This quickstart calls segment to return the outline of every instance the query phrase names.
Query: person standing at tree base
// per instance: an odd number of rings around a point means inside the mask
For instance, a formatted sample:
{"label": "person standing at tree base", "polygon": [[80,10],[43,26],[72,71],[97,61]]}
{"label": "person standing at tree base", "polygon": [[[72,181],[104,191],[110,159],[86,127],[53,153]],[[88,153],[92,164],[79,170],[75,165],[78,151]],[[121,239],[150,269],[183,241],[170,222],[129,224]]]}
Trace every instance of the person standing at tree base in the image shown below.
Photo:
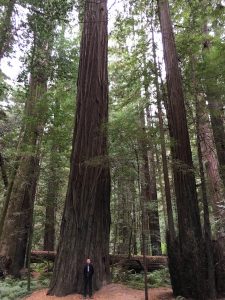
{"label": "person standing at tree base", "polygon": [[90,298],[93,299],[92,294],[92,277],[94,273],[94,269],[92,263],[91,265],[91,260],[88,258],[84,267],[84,299],[86,299],[87,293],[87,287],[88,289],[88,293]]}

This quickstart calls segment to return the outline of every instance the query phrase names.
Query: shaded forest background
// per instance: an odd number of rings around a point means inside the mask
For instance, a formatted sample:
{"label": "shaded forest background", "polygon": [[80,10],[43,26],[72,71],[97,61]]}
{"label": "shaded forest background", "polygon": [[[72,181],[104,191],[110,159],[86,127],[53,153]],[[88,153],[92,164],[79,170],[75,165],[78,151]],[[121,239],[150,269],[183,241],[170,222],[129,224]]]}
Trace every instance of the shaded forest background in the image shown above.
{"label": "shaded forest background", "polygon": [[[141,1],[122,1],[109,4],[109,22],[111,15],[114,23],[110,24],[108,58],[109,96],[109,116],[101,124],[101,131],[108,139],[108,151],[103,151],[85,162],[89,168],[96,168],[100,165],[108,165],[111,175],[111,195],[110,199],[111,221],[109,244],[109,253],[115,255],[150,255],[155,256],[168,255],[171,280],[175,295],[191,296],[197,299],[215,298],[216,293],[224,293],[225,263],[224,237],[225,219],[225,139],[224,116],[225,86],[225,45],[224,41],[225,5],[222,1],[171,1],[169,18],[167,1]],[[83,53],[80,47],[82,31],[88,21],[82,22],[86,11],[83,1],[54,0],[50,1],[0,1],[0,57],[2,65],[0,76],[0,165],[1,169],[0,192],[1,219],[0,224],[0,256],[14,259],[9,272],[18,277],[21,269],[28,262],[30,249],[52,251],[57,250],[72,158],[71,157],[75,112],[81,108],[75,102],[79,81],[79,60]],[[21,68],[18,76],[14,81],[7,77],[6,63],[18,63],[18,52]],[[190,282],[191,288],[184,286],[184,282]],[[16,65],[8,70],[19,70]],[[83,213],[88,215],[87,208],[83,208]],[[94,175],[89,182],[96,180]],[[209,290],[204,287],[208,282]]]}

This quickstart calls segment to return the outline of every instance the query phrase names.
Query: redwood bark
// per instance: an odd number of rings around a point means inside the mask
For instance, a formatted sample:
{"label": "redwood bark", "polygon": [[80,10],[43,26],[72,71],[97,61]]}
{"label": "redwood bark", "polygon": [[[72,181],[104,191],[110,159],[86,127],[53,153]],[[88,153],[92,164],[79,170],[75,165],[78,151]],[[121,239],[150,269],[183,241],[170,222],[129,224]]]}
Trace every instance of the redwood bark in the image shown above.
{"label": "redwood bark", "polygon": [[209,208],[208,201],[206,184],[203,164],[202,157],[199,126],[200,117],[199,115],[200,109],[198,101],[196,96],[196,118],[197,144],[199,163],[200,176],[201,180],[202,198],[204,217],[204,229],[205,241],[207,260],[207,268],[208,288],[209,298],[212,299],[216,299],[215,277],[215,272],[213,255],[212,238],[211,231],[211,227],[209,215]]}
{"label": "redwood bark", "polygon": [[81,293],[83,288],[83,265],[87,257],[91,257],[95,270],[93,281],[94,291],[110,281],[109,266],[109,243],[110,221],[110,176],[107,158],[107,134],[105,126],[108,119],[108,82],[107,59],[107,0],[99,1],[86,1],[85,8],[83,30],[81,44],[78,78],[77,105],[70,173],[65,206],[62,219],[60,237],[56,260],[48,294],[62,296],[75,292]]}
{"label": "redwood bark", "polygon": [[[206,99],[208,102],[208,107],[210,115],[211,122],[217,153],[219,163],[219,167],[222,181],[225,189],[225,137],[224,116],[223,101],[220,99],[218,99],[218,96],[214,94],[215,84],[215,82],[210,79],[211,80],[206,80],[205,86],[206,92]],[[207,54],[210,50],[211,45],[209,41],[205,40],[203,44],[203,55],[207,58]],[[203,31],[206,35],[208,35],[208,31],[207,20],[206,22]],[[204,62],[207,63],[207,61]]]}
{"label": "redwood bark", "polygon": [[222,178],[224,187],[225,187],[225,135],[224,120],[223,122],[224,116],[223,107],[222,103],[218,103],[214,96],[213,96],[208,88],[207,94],[207,98],[210,115],[213,132],[217,152],[218,160],[219,160],[221,177]]}
{"label": "redwood bark", "polygon": [[163,119],[163,115],[161,101],[161,96],[158,78],[158,68],[156,58],[156,48],[154,34],[154,29],[152,25],[151,32],[152,32],[153,54],[154,65],[155,77],[156,97],[157,101],[158,116],[159,124],[160,142],[161,148],[162,164],[163,168],[164,184],[165,189],[166,203],[168,222],[168,230],[172,240],[175,238],[175,229],[173,217],[172,203],[170,187],[169,175],[167,158],[166,153],[166,148],[165,137]]}
{"label": "redwood bark", "polygon": [[217,228],[217,233],[224,231],[223,226],[223,222],[225,214],[224,215],[225,210],[220,207],[224,204],[222,188],[222,181],[220,175],[217,155],[214,142],[214,138],[212,130],[210,126],[209,118],[205,102],[204,95],[199,94],[197,97],[198,105],[200,113],[199,114],[199,120],[198,125],[199,137],[203,162],[207,176],[207,179],[211,201],[211,206],[212,204],[214,218],[216,219],[218,225]]}
{"label": "redwood bark", "polygon": [[[168,100],[168,119],[171,142],[171,146],[173,161],[173,170],[177,205],[179,234],[177,263],[175,273],[169,264],[174,294],[197,299],[208,299],[205,266],[205,253],[203,245],[203,241],[196,190],[196,185],[193,167],[192,156],[189,135],[187,125],[186,112],[183,93],[181,75],[178,65],[177,53],[175,43],[171,19],[169,9],[169,5],[167,0],[158,0],[159,15],[161,28],[167,78]],[[174,248],[169,245],[168,250],[169,260],[172,254],[173,263],[177,261],[171,252]],[[172,280],[176,278],[178,281]]]}
{"label": "redwood bark", "polygon": [[25,105],[24,120],[24,127],[23,136],[18,151],[18,160],[16,163],[16,169],[13,181],[9,186],[10,190],[7,195],[8,208],[4,209],[6,213],[0,243],[0,255],[10,257],[12,262],[8,272],[15,276],[20,276],[19,271],[24,265],[29,231],[32,225],[30,215],[33,210],[36,188],[39,172],[39,150],[40,142],[43,132],[45,122],[46,110],[47,109],[45,96],[47,89],[47,83],[49,72],[48,66],[50,61],[50,56],[52,36],[52,28],[50,24],[45,28],[44,39],[42,36],[43,34],[41,24],[39,28],[35,26],[34,32],[33,56],[32,57],[31,69],[28,98]]}

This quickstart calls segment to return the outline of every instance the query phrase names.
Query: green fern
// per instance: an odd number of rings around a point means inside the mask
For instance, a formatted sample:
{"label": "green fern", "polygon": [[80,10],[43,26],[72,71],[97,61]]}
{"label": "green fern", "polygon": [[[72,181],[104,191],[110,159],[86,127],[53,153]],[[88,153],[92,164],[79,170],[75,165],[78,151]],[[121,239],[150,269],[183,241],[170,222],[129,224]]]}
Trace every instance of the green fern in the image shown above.
{"label": "green fern", "polygon": [[[133,273],[133,271],[122,272],[120,269],[115,269],[113,275],[113,282],[118,282],[123,283],[133,288],[139,289],[143,289],[144,287],[144,273]],[[164,269],[155,271],[147,274],[147,280],[149,288],[154,287],[161,287],[170,286],[170,279],[169,272],[167,268]]]}
{"label": "green fern", "polygon": [[47,278],[40,280],[32,279],[31,282],[31,290],[29,293],[27,290],[27,281],[23,279],[24,280],[15,280],[11,278],[7,278],[3,281],[0,281],[0,299],[3,300],[15,300],[23,298],[31,292],[38,289],[48,286],[49,282],[49,279]]}

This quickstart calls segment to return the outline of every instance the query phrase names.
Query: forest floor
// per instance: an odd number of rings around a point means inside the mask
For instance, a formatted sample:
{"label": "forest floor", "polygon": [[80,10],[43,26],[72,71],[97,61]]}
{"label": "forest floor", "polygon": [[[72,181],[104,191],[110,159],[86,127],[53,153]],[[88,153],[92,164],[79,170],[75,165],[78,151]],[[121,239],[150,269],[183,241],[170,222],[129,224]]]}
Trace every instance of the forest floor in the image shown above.
{"label": "forest floor", "polygon": [[[94,299],[97,300],[144,300],[144,292],[140,290],[133,289],[121,284],[110,284],[97,291],[94,295]],[[46,288],[45,290],[37,291],[24,299],[29,300],[54,300],[58,299],[63,300],[63,299],[68,300],[79,300],[84,298],[81,295],[75,294],[64,297],[59,298],[55,296],[46,296]],[[149,298],[152,300],[170,300],[175,299],[172,294],[172,290],[169,288],[164,287],[160,288],[153,288],[149,289]]]}

